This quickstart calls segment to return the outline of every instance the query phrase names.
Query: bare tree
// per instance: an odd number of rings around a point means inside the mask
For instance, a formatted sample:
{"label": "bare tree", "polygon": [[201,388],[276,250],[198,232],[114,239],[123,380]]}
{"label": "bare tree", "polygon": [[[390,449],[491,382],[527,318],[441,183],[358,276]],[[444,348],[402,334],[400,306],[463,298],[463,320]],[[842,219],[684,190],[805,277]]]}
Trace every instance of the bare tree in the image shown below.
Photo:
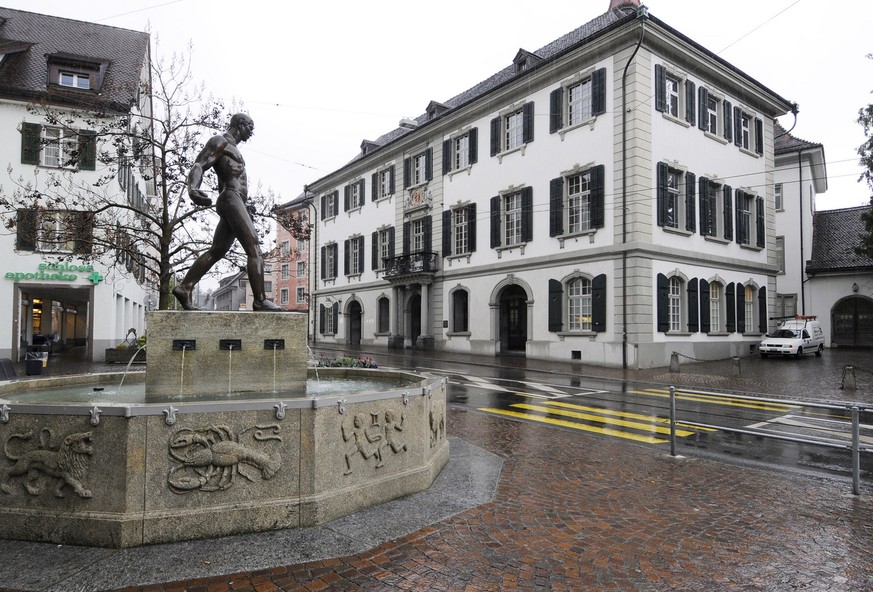
{"label": "bare tree", "polygon": [[[139,108],[113,109],[94,103],[71,109],[68,101],[54,101],[50,93],[43,101],[27,106],[30,112],[39,116],[45,124],[61,131],[58,138],[31,137],[36,150],[58,145],[65,161],[56,169],[36,169],[33,178],[14,177],[12,192],[0,191],[0,207],[18,211],[18,216],[7,216],[7,226],[27,243],[56,241],[64,247],[55,251],[75,254],[76,258],[98,260],[134,281],[149,282],[158,287],[160,310],[175,306],[171,293],[176,274],[184,273],[199,253],[209,247],[217,217],[213,209],[193,205],[187,197],[187,176],[196,157],[209,137],[225,129],[231,115],[224,103],[208,94],[203,84],[196,84],[191,69],[190,46],[187,53],[152,60],[149,82],[142,84]],[[263,241],[277,217],[274,206],[279,196],[258,186],[250,192],[248,208]],[[239,265],[243,255],[234,249],[226,256],[231,265]],[[65,216],[63,231],[47,232],[60,215]],[[202,187],[217,190],[215,175],[207,174]],[[27,124],[22,124],[23,144],[28,140]],[[83,175],[82,170],[97,170],[97,182],[93,174]]]}

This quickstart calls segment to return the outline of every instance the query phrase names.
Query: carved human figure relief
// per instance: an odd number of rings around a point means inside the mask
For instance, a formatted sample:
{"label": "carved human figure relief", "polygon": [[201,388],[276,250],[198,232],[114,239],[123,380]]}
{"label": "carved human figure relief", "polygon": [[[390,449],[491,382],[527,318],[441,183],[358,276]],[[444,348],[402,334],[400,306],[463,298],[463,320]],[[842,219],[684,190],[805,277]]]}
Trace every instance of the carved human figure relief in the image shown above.
{"label": "carved human figure relief", "polygon": [[169,455],[174,462],[168,476],[168,484],[171,491],[182,494],[197,490],[208,492],[225,490],[233,486],[235,475],[240,475],[252,483],[259,477],[264,480],[269,480],[280,470],[282,463],[280,452],[265,450],[264,441],[282,441],[279,425],[255,426],[237,434],[225,425],[211,425],[200,429],[182,428],[171,435],[169,442]]}
{"label": "carved human figure relief", "polygon": [[366,416],[362,413],[357,413],[352,420],[352,426],[348,427],[342,423],[341,428],[343,441],[352,445],[345,451],[346,470],[343,475],[352,474],[352,458],[359,454],[365,461],[375,457],[376,461],[375,468],[380,468],[383,464],[380,441],[382,440],[381,428],[378,422],[378,414],[371,413],[371,425],[366,427]]}
{"label": "carved human figure relief", "polygon": [[399,422],[393,409],[385,411],[384,429],[385,441],[382,448],[389,448],[394,453],[405,452],[408,448],[406,443],[400,441],[400,434],[403,430],[404,415],[401,412]]}
{"label": "carved human figure relief", "polygon": [[430,435],[430,443],[431,447],[435,447],[441,440],[445,438],[445,409],[444,404],[432,401],[429,413]]}
{"label": "carved human figure relief", "polygon": [[43,428],[39,433],[38,442],[33,441],[33,430],[9,436],[3,446],[3,452],[7,459],[15,463],[8,471],[6,477],[0,485],[0,491],[10,495],[15,491],[14,484],[15,479],[25,474],[24,489],[31,495],[41,495],[47,483],[54,482],[54,496],[64,497],[63,489],[67,486],[82,498],[92,498],[92,491],[85,486],[90,468],[90,458],[93,454],[92,432],[73,433],[64,437],[59,444],[55,444],[54,433],[48,428]]}

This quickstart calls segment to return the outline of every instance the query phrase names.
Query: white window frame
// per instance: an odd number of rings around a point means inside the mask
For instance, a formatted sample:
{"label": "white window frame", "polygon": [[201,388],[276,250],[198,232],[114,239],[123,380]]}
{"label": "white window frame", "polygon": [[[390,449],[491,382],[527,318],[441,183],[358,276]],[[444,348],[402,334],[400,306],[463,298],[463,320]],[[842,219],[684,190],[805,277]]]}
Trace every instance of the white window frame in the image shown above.
{"label": "white window frame", "polygon": [[296,289],[296,304],[304,304],[306,301],[306,290],[304,286],[298,286]]}
{"label": "white window frame", "polygon": [[524,138],[524,111],[523,106],[502,116],[501,120],[502,136],[502,151],[507,151],[516,149],[525,145]]}
{"label": "white window frame", "polygon": [[580,80],[573,82],[566,87],[565,94],[567,98],[566,113],[566,117],[567,125],[570,127],[582,124],[594,118],[593,111],[593,79],[590,74]]}
{"label": "white window frame", "polygon": [[667,69],[666,74],[665,95],[666,109],[665,114],[676,119],[682,119],[684,96],[683,92],[685,79]]}
{"label": "white window frame", "polygon": [[710,194],[706,198],[710,204],[710,211],[711,233],[705,237],[711,240],[724,241],[724,185],[720,180],[709,178],[709,185]]}
{"label": "white window frame", "polygon": [[347,243],[349,247],[349,258],[348,256],[349,265],[348,276],[356,276],[360,275],[361,264],[363,255],[361,247],[360,234],[349,238]]}
{"label": "white window frame", "polygon": [[306,276],[306,261],[298,261],[296,271],[296,277],[301,278]]}
{"label": "white window frame", "polygon": [[774,205],[776,211],[784,211],[783,192],[783,183],[776,183],[774,186]]}
{"label": "white window frame", "polygon": [[745,111],[741,111],[740,118],[740,147],[747,151],[751,151],[754,146],[754,139],[753,135],[754,131],[754,116]]}
{"label": "white window frame", "polygon": [[82,212],[75,210],[47,210],[42,212],[39,218],[37,244],[37,250],[41,252],[54,253],[74,253],[76,244],[77,232],[75,225]]}
{"label": "white window frame", "polygon": [[785,236],[775,236],[775,244],[774,251],[779,274],[784,274],[786,265],[785,264],[786,259],[785,256]]}
{"label": "white window frame", "polygon": [[567,175],[565,181],[566,193],[564,207],[564,226],[567,230],[567,234],[578,234],[591,230],[591,172],[588,170]]}
{"label": "white window frame", "polygon": [[361,208],[364,205],[362,201],[361,191],[362,185],[360,182],[355,182],[349,185],[349,209],[352,210]]}
{"label": "white window frame", "polygon": [[89,74],[67,70],[60,70],[58,73],[58,84],[61,86],[83,90],[89,90],[91,87],[91,78]]}
{"label": "white window frame", "polygon": [[336,279],[337,275],[337,263],[334,256],[334,250],[333,245],[337,243],[329,243],[325,245],[325,279],[328,280]]}
{"label": "white window frame", "polygon": [[754,332],[755,306],[755,302],[757,295],[757,290],[755,286],[749,284],[744,286],[744,304],[745,322],[744,333],[750,333]]}
{"label": "white window frame", "polygon": [[427,168],[427,163],[426,152],[422,152],[412,158],[412,187],[421,185],[427,182],[427,178],[426,174]]}
{"label": "white window frame", "polygon": [[565,288],[566,292],[566,302],[567,326],[570,332],[591,332],[593,328],[593,311],[592,282],[590,278],[583,276],[576,276],[567,281]]}
{"label": "white window frame", "polygon": [[390,242],[390,228],[378,229],[378,251],[379,255],[378,268],[380,270],[384,270],[386,265],[386,260],[394,255],[389,252]]}
{"label": "white window frame", "polygon": [[723,332],[723,303],[724,285],[718,281],[711,281],[709,287],[710,332],[711,333],[718,333]]}
{"label": "white window frame", "polygon": [[280,249],[280,253],[282,257],[290,257],[290,240],[283,240]]}
{"label": "white window frame", "polygon": [[289,289],[287,288],[281,288],[280,291],[280,304],[288,304],[289,302]]}
{"label": "white window frame", "polygon": [[290,277],[290,266],[288,263],[285,263],[281,264],[281,279],[284,280],[288,280]]}
{"label": "white window frame", "polygon": [[324,219],[326,220],[335,217],[337,213],[335,210],[334,194],[330,192],[323,201],[325,205]]}
{"label": "white window frame", "polygon": [[470,253],[469,236],[469,220],[470,212],[468,207],[463,207],[452,209],[452,253],[455,255],[465,255]]}
{"label": "white window frame", "polygon": [[64,164],[72,162],[73,154],[79,150],[78,141],[78,136],[73,132],[56,127],[46,126],[42,126],[41,133],[40,164],[45,167],[70,169],[75,168],[72,164]]}
{"label": "white window frame", "polygon": [[391,176],[392,172],[390,168],[387,168],[377,171],[377,177],[378,187],[375,188],[378,192],[376,199],[388,198],[391,194]]}
{"label": "white window frame", "polygon": [[502,222],[503,240],[501,246],[508,247],[522,244],[522,221],[523,217],[522,196],[522,192],[518,191],[504,195],[501,200],[502,210]]}
{"label": "white window frame", "polygon": [[421,253],[424,251],[425,241],[425,223],[424,218],[419,218],[411,221],[411,237],[410,246],[412,250],[412,253]]}
{"label": "white window frame", "polygon": [[684,283],[681,277],[677,276],[671,276],[668,280],[668,307],[669,331],[674,332],[682,331],[683,314],[683,308]]}
{"label": "white window frame", "polygon": [[456,171],[468,168],[471,164],[470,159],[470,134],[468,132],[452,139],[452,170]]}

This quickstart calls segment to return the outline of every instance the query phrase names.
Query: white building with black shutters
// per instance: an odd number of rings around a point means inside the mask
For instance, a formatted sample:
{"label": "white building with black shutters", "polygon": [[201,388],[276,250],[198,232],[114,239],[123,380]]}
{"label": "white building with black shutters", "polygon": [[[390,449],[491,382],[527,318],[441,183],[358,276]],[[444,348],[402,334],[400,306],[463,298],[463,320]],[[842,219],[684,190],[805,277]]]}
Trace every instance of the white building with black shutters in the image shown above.
{"label": "white building with black shutters", "polygon": [[632,1],[612,1],[606,13],[536,51],[519,50],[509,66],[447,101],[432,101],[419,118],[402,120],[396,129],[373,141],[364,141],[355,160],[309,185],[318,214],[316,287],[312,302],[318,312],[318,340],[496,355],[512,354],[629,367],[668,365],[673,351],[702,360],[749,354],[760,340],[773,306],[777,271],[774,235],[774,121],[794,105]]}

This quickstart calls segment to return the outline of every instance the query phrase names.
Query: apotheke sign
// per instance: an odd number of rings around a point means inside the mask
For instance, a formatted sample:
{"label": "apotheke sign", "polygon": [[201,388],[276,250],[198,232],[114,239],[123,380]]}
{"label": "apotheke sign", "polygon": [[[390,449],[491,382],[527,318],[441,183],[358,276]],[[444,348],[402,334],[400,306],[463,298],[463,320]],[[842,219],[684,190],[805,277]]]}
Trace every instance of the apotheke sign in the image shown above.
{"label": "apotheke sign", "polygon": [[95,285],[105,278],[95,271],[92,265],[77,265],[65,263],[40,263],[36,272],[6,272],[4,278],[16,282],[34,280],[70,282],[76,281],[80,276],[76,274],[85,273],[89,273],[86,278],[94,283]]}

